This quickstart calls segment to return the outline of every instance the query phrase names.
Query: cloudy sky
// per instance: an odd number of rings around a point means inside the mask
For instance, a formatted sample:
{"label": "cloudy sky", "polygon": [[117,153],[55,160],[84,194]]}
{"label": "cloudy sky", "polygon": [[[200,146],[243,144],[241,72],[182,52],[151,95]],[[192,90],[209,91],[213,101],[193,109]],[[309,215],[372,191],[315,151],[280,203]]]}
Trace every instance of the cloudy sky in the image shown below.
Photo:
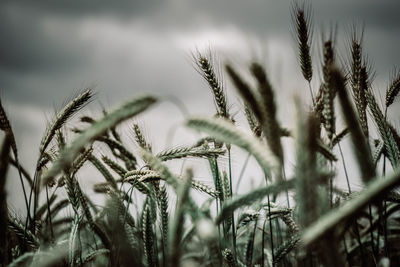
{"label": "cloudy sky", "polygon": [[[19,1],[3,0],[0,4],[0,91],[2,101],[12,121],[23,163],[32,169],[38,153],[37,148],[47,122],[58,108],[81,89],[93,86],[97,92],[95,101],[88,110],[99,110],[98,104],[108,107],[112,107],[140,93],[154,94],[166,98],[173,96],[184,102],[192,114],[212,114],[213,103],[208,88],[194,68],[191,53],[196,50],[203,51],[210,49],[217,55],[221,63],[229,61],[240,67],[255,59],[266,65],[272,81],[278,91],[278,102],[290,103],[293,93],[308,96],[306,84],[302,81],[296,58],[296,47],[291,30],[291,0],[150,0],[142,1],[134,0],[110,1],[104,0],[60,1]],[[337,24],[339,32],[337,43],[338,47],[346,47],[353,25],[365,26],[364,42],[366,53],[376,72],[376,90],[385,91],[392,67],[400,65],[400,54],[398,50],[400,39],[400,20],[398,16],[400,1],[396,0],[318,0],[312,1],[314,33],[313,51],[318,56],[321,37],[319,31],[327,32]],[[164,103],[151,112],[151,120],[145,121],[146,131],[161,150],[167,138],[154,134],[161,131],[165,134],[170,127],[177,127],[182,120],[182,115],[173,104]],[[231,112],[236,113],[242,109],[235,95],[230,93]],[[285,123],[291,123],[293,116],[286,107],[278,113]],[[342,59],[346,59],[346,51],[341,49]],[[314,57],[314,65],[318,65],[318,57]],[[394,125],[400,125],[398,118]]]}

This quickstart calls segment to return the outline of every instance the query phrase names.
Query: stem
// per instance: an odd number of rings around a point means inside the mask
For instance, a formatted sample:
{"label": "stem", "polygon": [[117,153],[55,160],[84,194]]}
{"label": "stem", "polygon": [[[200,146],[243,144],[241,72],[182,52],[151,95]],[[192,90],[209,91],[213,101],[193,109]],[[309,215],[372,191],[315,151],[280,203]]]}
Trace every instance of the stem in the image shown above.
{"label": "stem", "polygon": [[262,252],[261,263],[261,267],[264,267],[264,254],[265,240],[264,242],[265,236],[265,227],[267,220],[264,220],[262,231]]}
{"label": "stem", "polygon": [[[234,213],[232,210],[231,216],[232,238],[233,252],[236,262],[236,243],[235,224]],[[231,148],[229,145],[228,152],[229,171],[230,190],[230,194],[231,198],[233,197],[232,186],[232,177],[231,158]]]}
{"label": "stem", "polygon": [[51,215],[50,209],[49,196],[48,191],[48,187],[46,184],[46,195],[47,207],[47,211],[49,215],[49,217],[48,215],[50,227],[51,237],[51,243],[55,242],[54,241],[54,234]]}
{"label": "stem", "polygon": [[27,211],[27,215],[29,218],[29,220],[31,220],[30,215],[28,201],[26,192],[25,187],[22,176],[21,167],[18,160],[15,161],[18,163],[18,171],[21,184],[23,192],[25,203]]}
{"label": "stem", "polygon": [[315,101],[311,85],[311,83],[312,82],[308,81],[309,89],[312,101],[313,106],[315,106]]}
{"label": "stem", "polygon": [[248,164],[251,154],[249,153],[247,156],[240,173],[237,184],[236,183],[236,188],[235,192],[237,193],[239,188],[239,186],[243,177],[244,173],[245,170]]}
{"label": "stem", "polygon": [[338,146],[341,157],[344,170],[347,184],[348,188],[348,191],[350,195],[351,193],[351,188],[348,175],[346,166],[343,153],[341,147],[340,143],[339,141]]}
{"label": "stem", "polygon": [[273,234],[272,223],[271,212],[270,199],[269,194],[267,194],[268,208],[269,221],[270,235],[271,250],[272,258],[272,267],[276,266],[275,265],[274,245],[273,240]]}
{"label": "stem", "polygon": [[[386,214],[387,204],[386,200],[384,200],[384,237],[384,241],[386,257],[390,258],[389,251],[387,235],[387,218]],[[382,175],[385,176],[386,172],[386,158],[384,152],[383,155],[383,164]],[[387,113],[388,107],[386,106],[384,116],[386,122],[387,120]],[[378,234],[379,232],[379,227],[378,229]],[[379,238],[378,241],[379,243]]]}
{"label": "stem", "polygon": [[[287,192],[289,191],[287,188],[286,192],[286,196],[287,204],[288,209],[290,209],[289,193]],[[286,181],[287,180],[286,178],[286,174],[284,166],[282,166],[283,179]]]}
{"label": "stem", "polygon": [[365,266],[366,265],[365,258],[365,254],[361,239],[358,227],[358,223],[357,219],[358,218],[354,219],[355,226],[355,230],[357,238],[357,242],[358,241],[361,253],[361,256],[362,266]]}
{"label": "stem", "polygon": [[[371,247],[374,257],[378,257],[378,255],[375,250],[374,244],[374,240],[372,226],[373,225],[372,218],[372,212],[371,205],[368,206],[369,210],[369,222],[371,226],[370,233],[371,243]],[[378,252],[379,250],[379,238],[378,240]]]}

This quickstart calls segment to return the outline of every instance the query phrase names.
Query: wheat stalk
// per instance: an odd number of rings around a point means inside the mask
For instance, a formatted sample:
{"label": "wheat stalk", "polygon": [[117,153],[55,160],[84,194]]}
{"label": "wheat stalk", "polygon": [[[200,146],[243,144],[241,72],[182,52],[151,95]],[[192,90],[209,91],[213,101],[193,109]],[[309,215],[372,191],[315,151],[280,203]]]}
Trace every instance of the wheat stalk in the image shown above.
{"label": "wheat stalk", "polygon": [[178,201],[175,213],[173,222],[170,227],[168,240],[170,241],[168,245],[169,249],[169,259],[168,261],[171,266],[179,266],[180,251],[179,246],[183,233],[183,228],[185,212],[187,205],[186,200],[187,202],[189,198],[189,194],[190,186],[193,176],[192,170],[188,170],[185,176],[184,183],[179,187],[178,192]]}

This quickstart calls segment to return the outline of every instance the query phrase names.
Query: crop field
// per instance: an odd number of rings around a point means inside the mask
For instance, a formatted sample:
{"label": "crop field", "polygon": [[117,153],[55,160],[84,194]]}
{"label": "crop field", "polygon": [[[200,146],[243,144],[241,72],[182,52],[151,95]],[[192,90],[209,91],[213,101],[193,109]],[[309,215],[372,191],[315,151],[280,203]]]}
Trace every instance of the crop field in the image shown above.
{"label": "crop field", "polygon": [[[323,34],[322,40],[315,40],[311,6],[294,4],[291,15],[298,61],[293,63],[304,79],[297,94],[306,95],[311,100],[305,104],[300,96],[280,104],[276,97],[281,91],[270,82],[269,69],[257,58],[243,66],[230,59],[216,60],[219,56],[211,50],[193,52],[191,59],[195,69],[204,80],[204,89],[214,104],[213,116],[186,116],[183,128],[199,137],[194,143],[155,149],[151,146],[151,139],[165,139],[167,132],[154,132],[143,128],[138,116],[158,107],[165,99],[150,95],[129,96],[127,101],[114,108],[106,108],[100,116],[86,115],[85,108],[94,98],[93,88],[83,89],[61,108],[49,122],[38,147],[19,147],[5,103],[0,102],[0,266],[230,266],[400,266],[400,194],[395,190],[400,184],[400,130],[395,127],[399,116],[393,113],[400,90],[400,72],[395,70],[386,88],[374,88],[373,81],[375,72],[370,60],[375,55],[365,55],[363,43],[363,28],[354,26],[345,50],[338,48],[335,27]],[[291,125],[284,125],[277,117],[278,110],[286,109],[288,105],[295,107],[296,119]],[[9,207],[7,195],[13,193],[23,198],[25,214],[17,214]],[[34,151],[38,154],[34,170],[27,169],[19,156],[22,150]],[[6,192],[7,179],[19,180],[19,192]],[[186,160],[203,163],[201,178]],[[96,181],[90,191],[82,183],[87,176],[95,177]],[[240,115],[231,111],[232,104],[240,107]],[[231,163],[236,161],[241,172],[234,171]],[[245,156],[235,160],[233,150]],[[361,188],[352,188],[353,181],[359,181]],[[312,46],[319,51],[320,57],[311,52]],[[244,123],[236,121],[237,116],[247,119]],[[228,98],[228,92],[237,96]]]}

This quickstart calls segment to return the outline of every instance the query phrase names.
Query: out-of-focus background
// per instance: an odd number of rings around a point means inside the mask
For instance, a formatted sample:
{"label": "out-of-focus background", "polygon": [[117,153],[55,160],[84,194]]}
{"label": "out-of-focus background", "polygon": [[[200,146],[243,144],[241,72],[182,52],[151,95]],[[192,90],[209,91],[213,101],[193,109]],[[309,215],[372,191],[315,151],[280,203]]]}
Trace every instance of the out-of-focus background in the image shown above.
{"label": "out-of-focus background", "polygon": [[[220,63],[231,62],[244,73],[246,64],[255,59],[263,63],[276,90],[280,118],[285,126],[293,128],[294,113],[291,107],[293,93],[309,100],[308,86],[302,79],[298,64],[296,44],[291,23],[292,1],[260,0],[201,0],[93,1],[85,0],[74,2],[64,0],[56,1],[20,1],[2,0],[0,4],[0,90],[1,98],[12,124],[16,137],[22,163],[32,172],[38,155],[38,145],[48,123],[56,111],[83,88],[93,87],[97,93],[95,101],[86,109],[88,114],[98,114],[102,106],[110,108],[141,93],[153,94],[169,100],[173,95],[187,106],[191,114],[213,114],[213,102],[211,93],[204,81],[194,68],[192,53],[212,51]],[[321,32],[327,35],[337,27],[336,42],[342,63],[346,63],[353,25],[364,32],[364,50],[375,71],[374,90],[383,98],[393,67],[400,64],[400,21],[399,16],[400,0],[335,0],[307,1],[312,5],[314,33],[313,49],[315,73],[314,80],[319,77]],[[170,145],[187,142],[188,131],[182,127],[183,115],[172,101],[165,101],[146,115],[141,123],[156,152]],[[9,180],[7,185],[10,202],[17,211],[22,202],[18,180],[16,176],[13,182]],[[228,81],[227,86],[231,114],[242,112],[242,107]],[[232,163],[238,171],[243,163],[242,156]],[[393,124],[400,127],[399,117],[392,114]],[[128,129],[123,129],[124,133],[133,138]],[[315,91],[319,83],[315,82],[313,86]]]}

